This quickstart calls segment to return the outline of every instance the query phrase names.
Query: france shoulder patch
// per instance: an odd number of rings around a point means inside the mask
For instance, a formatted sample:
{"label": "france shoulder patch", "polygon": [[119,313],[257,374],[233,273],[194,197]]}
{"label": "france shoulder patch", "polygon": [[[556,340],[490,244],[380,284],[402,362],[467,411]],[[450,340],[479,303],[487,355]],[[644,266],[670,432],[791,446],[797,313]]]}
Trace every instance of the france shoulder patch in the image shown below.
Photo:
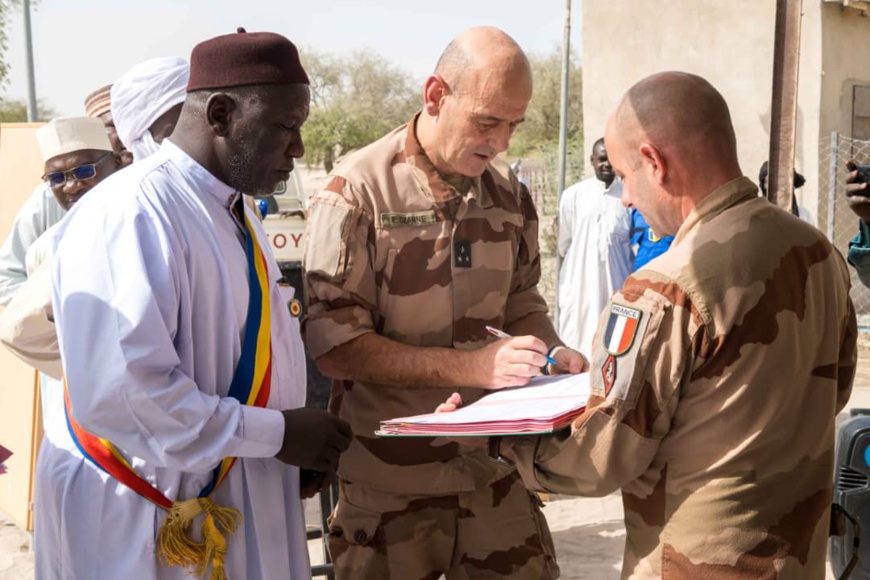
{"label": "france shoulder patch", "polygon": [[614,356],[624,355],[632,346],[643,311],[612,303],[608,322],[603,337],[603,345],[608,353]]}

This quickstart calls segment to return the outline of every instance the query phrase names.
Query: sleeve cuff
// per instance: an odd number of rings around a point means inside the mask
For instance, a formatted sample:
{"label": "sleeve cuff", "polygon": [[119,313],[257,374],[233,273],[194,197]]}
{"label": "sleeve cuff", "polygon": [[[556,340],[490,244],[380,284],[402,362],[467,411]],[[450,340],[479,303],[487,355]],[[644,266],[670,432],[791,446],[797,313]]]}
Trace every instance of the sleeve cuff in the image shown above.
{"label": "sleeve cuff", "polygon": [[538,479],[536,474],[535,459],[541,436],[511,436],[502,438],[500,445],[500,455],[513,464],[520,475],[526,488],[536,492],[549,492]]}
{"label": "sleeve cuff", "polygon": [[263,458],[274,457],[282,447],[285,427],[283,414],[279,410],[266,408],[242,405],[242,436],[241,443],[235,454],[238,457],[254,457]]}
{"label": "sleeve cuff", "polygon": [[373,332],[370,313],[363,308],[356,306],[355,307],[332,310],[326,314],[307,318],[304,324],[304,334],[306,341],[306,347],[311,358],[315,360],[337,347],[347,343],[365,334]]}
{"label": "sleeve cuff", "polygon": [[860,270],[862,267],[867,268],[870,264],[870,234],[870,226],[862,220],[859,220],[859,232],[849,243],[847,258],[850,264]]}

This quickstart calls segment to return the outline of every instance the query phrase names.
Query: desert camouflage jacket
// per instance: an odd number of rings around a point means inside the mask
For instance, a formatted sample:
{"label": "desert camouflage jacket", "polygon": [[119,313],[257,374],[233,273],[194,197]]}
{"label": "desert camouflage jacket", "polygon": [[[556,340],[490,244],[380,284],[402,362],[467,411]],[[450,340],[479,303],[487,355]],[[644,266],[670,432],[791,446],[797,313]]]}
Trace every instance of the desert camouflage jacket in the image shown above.
{"label": "desert camouflage jacket", "polygon": [[[315,358],[364,334],[374,332],[404,344],[474,350],[493,338],[484,330],[486,325],[509,329],[512,322],[536,312],[547,312],[547,305],[537,290],[540,268],[537,213],[527,190],[503,162],[493,162],[479,179],[468,179],[464,195],[441,177],[420,147],[413,128],[416,119],[348,158],[335,168],[323,189],[312,199],[304,262],[309,310],[303,327],[310,355]],[[330,408],[351,423],[356,438],[341,460],[340,475],[345,479],[400,493],[437,494],[472,490],[482,484],[474,473],[485,455],[437,438],[379,438],[374,435],[380,420],[430,412],[451,393],[441,388],[387,386],[356,381],[334,381]],[[461,390],[464,400],[477,399],[482,392],[469,388]],[[493,477],[506,475],[504,470],[490,470]]]}
{"label": "desert camouflage jacket", "polygon": [[849,398],[856,362],[856,320],[849,294],[849,276],[843,258],[818,230],[757,196],[755,185],[741,177],[718,188],[689,214],[669,251],[632,275],[603,312],[593,349],[591,397],[586,412],[560,436],[504,440],[502,454],[514,458],[528,487],[581,495],[604,495],[622,487],[627,533],[623,578],[702,579],[823,578],[833,476],[835,417]]}

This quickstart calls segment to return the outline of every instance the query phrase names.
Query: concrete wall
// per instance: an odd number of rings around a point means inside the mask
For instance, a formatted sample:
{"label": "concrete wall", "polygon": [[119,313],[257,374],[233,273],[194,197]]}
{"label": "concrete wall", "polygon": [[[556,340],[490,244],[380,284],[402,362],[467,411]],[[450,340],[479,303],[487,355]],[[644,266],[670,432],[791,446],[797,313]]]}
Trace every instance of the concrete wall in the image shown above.
{"label": "concrete wall", "polygon": [[842,135],[851,136],[852,124],[852,102],[853,88],[855,84],[870,86],[870,18],[862,16],[857,11],[843,8],[837,4],[827,3],[821,8],[823,28],[823,41],[822,46],[823,68],[821,76],[821,106],[820,129],[824,139],[833,131],[839,131]]}
{"label": "concrete wall", "polygon": [[[795,168],[806,177],[806,185],[796,192],[799,205],[815,223],[823,228],[824,224],[819,223],[819,196],[825,194],[819,190],[820,174],[825,168],[819,164],[820,143],[824,136],[820,128],[821,102],[821,86],[823,75],[823,52],[822,47],[824,28],[822,21],[822,12],[825,6],[821,0],[803,0],[803,17],[801,35],[800,67],[798,89],[798,111],[795,156]],[[770,23],[771,31],[775,28],[775,17]],[[772,74],[772,52],[770,66]],[[768,96],[767,110],[770,108]],[[769,129],[767,135],[769,148]]]}
{"label": "concrete wall", "polygon": [[[606,118],[621,96],[634,82],[652,73],[668,70],[682,70],[704,76],[722,93],[729,104],[737,135],[741,165],[745,174],[755,179],[761,164],[768,157],[775,15],[775,2],[771,0],[669,0],[665,2],[638,2],[631,0],[584,0],[583,7],[584,138],[589,144],[601,135]],[[808,185],[801,191],[802,201],[815,219],[817,190],[816,180],[818,151],[821,54],[821,0],[804,0],[797,135],[796,168],[808,177]]]}
{"label": "concrete wall", "polygon": [[[0,374],[3,378],[3,393],[0,397],[0,439],[14,454],[6,463],[9,469],[7,474],[0,476],[0,510],[21,527],[29,531],[33,531],[32,520],[33,479],[37,449],[42,438],[42,425],[36,371],[0,346]],[[13,221],[20,207],[40,180],[44,167],[35,136],[35,130],[43,124],[20,123],[6,124],[0,123],[0,240],[5,240],[10,232]]]}

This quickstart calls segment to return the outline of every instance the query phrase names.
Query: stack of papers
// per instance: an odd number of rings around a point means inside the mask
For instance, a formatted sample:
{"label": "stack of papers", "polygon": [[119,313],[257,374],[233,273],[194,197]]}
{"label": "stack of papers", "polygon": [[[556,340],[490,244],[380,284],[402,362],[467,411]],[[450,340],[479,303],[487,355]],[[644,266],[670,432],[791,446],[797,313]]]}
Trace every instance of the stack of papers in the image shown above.
{"label": "stack of papers", "polygon": [[[584,411],[589,394],[589,373],[578,375],[564,375],[549,377],[536,377],[526,386],[494,391],[474,403],[460,408],[453,412],[428,414],[382,421],[377,436],[479,436],[535,434],[550,433],[568,425]],[[449,393],[445,389],[445,400]]]}

